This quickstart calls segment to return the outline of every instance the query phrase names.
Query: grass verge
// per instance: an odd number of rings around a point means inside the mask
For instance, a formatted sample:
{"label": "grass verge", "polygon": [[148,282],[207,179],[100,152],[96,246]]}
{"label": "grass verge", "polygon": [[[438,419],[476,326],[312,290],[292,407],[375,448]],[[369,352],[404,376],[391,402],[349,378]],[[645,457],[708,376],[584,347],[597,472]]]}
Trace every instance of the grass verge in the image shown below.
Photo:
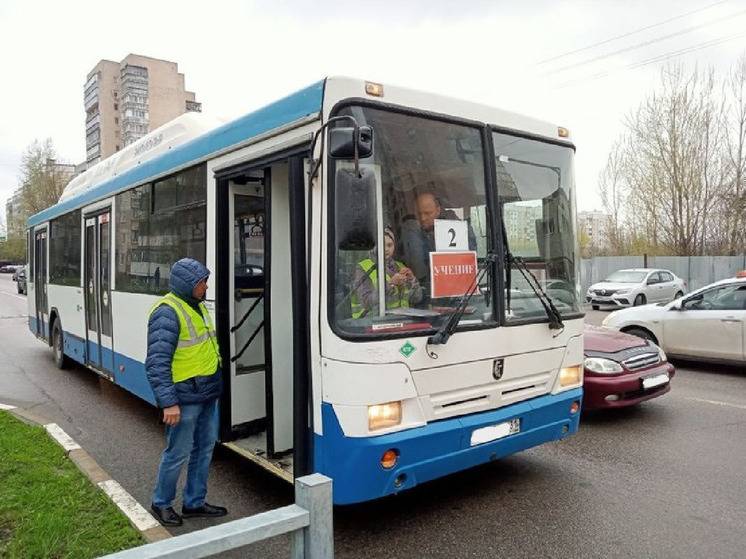
{"label": "grass verge", "polygon": [[0,558],[89,558],[140,545],[144,542],[139,532],[130,525],[126,518],[112,502],[80,472],[42,427],[30,426],[16,419],[6,412],[0,412]]}

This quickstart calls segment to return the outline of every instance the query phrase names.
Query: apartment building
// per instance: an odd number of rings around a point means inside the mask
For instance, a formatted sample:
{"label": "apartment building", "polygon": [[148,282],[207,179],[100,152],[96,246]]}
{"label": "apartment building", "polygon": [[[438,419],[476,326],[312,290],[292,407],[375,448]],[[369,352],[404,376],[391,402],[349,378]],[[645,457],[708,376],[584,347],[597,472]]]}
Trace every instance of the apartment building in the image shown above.
{"label": "apartment building", "polygon": [[104,159],[153,130],[188,111],[201,112],[201,103],[196,102],[194,93],[185,90],[185,76],[179,72],[177,63],[134,54],[130,54],[120,62],[101,60],[88,74],[84,90],[84,106],[86,113],[86,166],[89,167]]}
{"label": "apartment building", "polygon": [[6,216],[5,220],[6,228],[6,238],[12,238],[22,236],[25,229],[25,220],[28,216],[23,212],[22,195],[22,189],[18,188],[6,201]]}
{"label": "apartment building", "polygon": [[588,244],[595,249],[602,249],[607,247],[609,242],[609,225],[611,217],[609,214],[596,210],[591,211],[583,211],[578,213],[578,220],[580,231],[584,232],[588,239]]}

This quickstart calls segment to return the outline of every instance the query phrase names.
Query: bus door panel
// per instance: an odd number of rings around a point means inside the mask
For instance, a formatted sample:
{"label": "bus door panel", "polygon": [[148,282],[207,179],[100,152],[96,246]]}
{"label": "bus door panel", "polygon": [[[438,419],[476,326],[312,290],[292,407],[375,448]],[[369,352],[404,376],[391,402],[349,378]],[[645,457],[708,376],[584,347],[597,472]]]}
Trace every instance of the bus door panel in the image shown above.
{"label": "bus door panel", "polygon": [[233,216],[233,233],[230,237],[233,273],[230,278],[230,289],[234,295],[231,312],[231,426],[236,427],[259,422],[266,417],[266,374],[264,320],[265,315],[264,282],[265,252],[264,248],[265,216],[265,203],[263,181],[263,173],[258,176],[245,176],[239,182],[230,181],[229,213]]}
{"label": "bus door panel", "polygon": [[85,257],[85,294],[84,301],[85,307],[87,342],[87,364],[102,372],[111,374],[113,369],[112,334],[112,324],[110,308],[111,297],[110,284],[111,241],[110,226],[110,212],[108,209],[98,215],[85,217],[85,226],[84,251]]}
{"label": "bus door panel", "polygon": [[[270,385],[271,425],[268,431],[268,448],[271,453],[279,454],[293,449],[294,379],[294,360],[292,297],[292,281],[293,273],[305,274],[303,270],[291,270],[289,167],[288,162],[271,165],[271,189],[269,200],[269,262],[268,305],[270,348]],[[305,227],[300,223],[292,226]]]}
{"label": "bus door panel", "polygon": [[43,229],[35,231],[34,256],[35,264],[34,268],[35,302],[36,332],[37,336],[48,339],[49,335],[48,329],[49,325],[47,285],[47,230]]}

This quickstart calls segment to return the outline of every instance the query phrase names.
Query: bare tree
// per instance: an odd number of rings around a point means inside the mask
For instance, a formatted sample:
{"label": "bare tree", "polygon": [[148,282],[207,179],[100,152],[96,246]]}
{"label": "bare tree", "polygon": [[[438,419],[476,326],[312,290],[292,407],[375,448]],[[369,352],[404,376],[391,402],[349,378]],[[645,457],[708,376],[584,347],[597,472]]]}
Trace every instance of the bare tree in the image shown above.
{"label": "bare tree", "polygon": [[619,139],[614,145],[608,157],[607,162],[599,177],[599,191],[604,210],[609,215],[609,219],[606,231],[611,252],[615,254],[623,254],[625,247],[622,227],[623,211],[626,200],[626,188],[624,172],[624,152],[623,145]]}
{"label": "bare tree", "polygon": [[727,99],[728,109],[724,124],[726,128],[725,141],[726,145],[725,154],[729,172],[723,207],[727,229],[727,242],[724,247],[731,255],[746,252],[746,232],[744,228],[746,224],[746,55],[742,55],[731,70],[724,85],[724,95]]}
{"label": "bare tree", "polygon": [[29,216],[55,204],[58,200],[70,178],[70,173],[65,171],[56,164],[56,154],[51,139],[47,138],[44,142],[35,141],[27,147],[22,157],[20,184],[22,188],[22,202],[25,210]]}
{"label": "bare tree", "polygon": [[[726,173],[721,157],[723,141],[722,118],[722,98],[716,95],[717,84],[713,70],[685,72],[683,66],[670,66],[661,71],[661,89],[653,93],[626,120],[627,131],[612,153],[618,169],[618,182],[621,186],[626,228],[639,247],[641,239],[645,239],[653,252],[665,251],[680,255],[698,254],[704,250],[708,217],[722,191]],[[606,167],[611,172],[612,163]]]}

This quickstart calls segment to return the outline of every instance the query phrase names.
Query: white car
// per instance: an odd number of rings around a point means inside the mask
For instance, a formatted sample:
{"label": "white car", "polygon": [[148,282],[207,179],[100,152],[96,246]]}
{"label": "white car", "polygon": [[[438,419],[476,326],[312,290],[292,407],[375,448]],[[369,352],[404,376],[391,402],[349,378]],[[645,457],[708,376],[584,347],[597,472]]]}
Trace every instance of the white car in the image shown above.
{"label": "white car", "polygon": [[613,273],[603,281],[590,286],[586,294],[586,302],[591,304],[594,310],[599,310],[600,306],[612,306],[619,307],[638,306],[656,302],[668,302],[683,296],[686,292],[686,283],[668,270],[656,269],[624,269]]}
{"label": "white car", "polygon": [[614,311],[604,319],[603,326],[643,337],[659,345],[669,356],[741,364],[746,362],[746,275],[713,283],[673,302]]}

